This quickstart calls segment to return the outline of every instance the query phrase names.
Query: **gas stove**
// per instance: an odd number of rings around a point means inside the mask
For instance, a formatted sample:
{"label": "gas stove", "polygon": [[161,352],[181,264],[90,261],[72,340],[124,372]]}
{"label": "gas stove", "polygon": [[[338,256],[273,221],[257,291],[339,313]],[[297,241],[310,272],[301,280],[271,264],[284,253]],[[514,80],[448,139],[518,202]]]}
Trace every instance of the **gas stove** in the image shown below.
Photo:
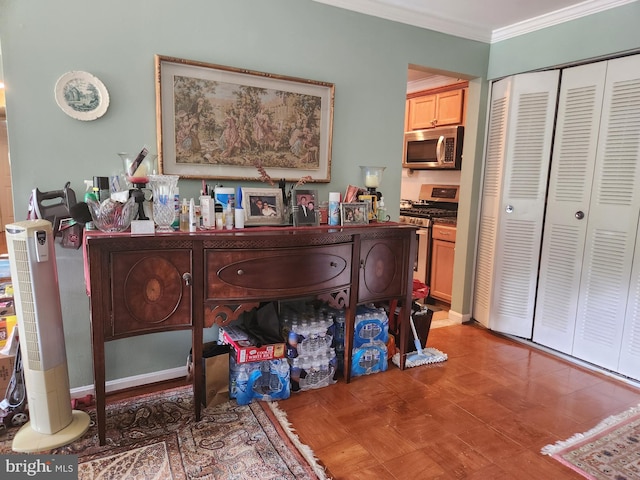
{"label": "gas stove", "polygon": [[433,218],[455,218],[457,214],[459,191],[459,186],[441,185],[422,185],[418,201],[401,200],[399,223],[405,223],[427,228],[431,226]]}

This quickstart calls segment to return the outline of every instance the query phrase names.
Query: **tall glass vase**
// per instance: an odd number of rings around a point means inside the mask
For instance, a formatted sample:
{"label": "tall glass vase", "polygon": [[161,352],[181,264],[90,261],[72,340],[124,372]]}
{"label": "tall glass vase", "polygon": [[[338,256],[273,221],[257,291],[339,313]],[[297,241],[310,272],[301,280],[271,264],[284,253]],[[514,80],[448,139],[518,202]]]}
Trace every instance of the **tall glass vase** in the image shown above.
{"label": "tall glass vase", "polygon": [[153,205],[153,215],[156,226],[156,231],[161,232],[172,232],[174,228],[170,227],[174,220],[175,215],[174,196],[175,189],[179,178],[177,175],[149,175],[149,179],[152,191]]}

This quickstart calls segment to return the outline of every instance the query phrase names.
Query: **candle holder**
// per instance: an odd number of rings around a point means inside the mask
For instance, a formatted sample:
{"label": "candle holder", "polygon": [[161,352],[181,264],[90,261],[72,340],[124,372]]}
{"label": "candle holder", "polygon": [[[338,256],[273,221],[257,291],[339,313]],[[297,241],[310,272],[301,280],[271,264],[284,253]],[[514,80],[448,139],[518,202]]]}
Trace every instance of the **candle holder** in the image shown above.
{"label": "candle holder", "polygon": [[118,153],[123,162],[124,172],[127,183],[128,183],[130,196],[134,197],[138,207],[137,220],[147,220],[149,219],[145,213],[144,208],[144,201],[151,199],[151,192],[146,188],[149,181],[149,176],[155,173],[155,161],[158,155],[146,154],[140,162],[141,153],[137,157],[126,153]]}
{"label": "candle holder", "polygon": [[382,174],[386,167],[364,166],[360,166],[362,172],[364,184],[368,191],[370,195],[375,195],[379,200],[380,194],[377,190],[380,186],[382,179]]}

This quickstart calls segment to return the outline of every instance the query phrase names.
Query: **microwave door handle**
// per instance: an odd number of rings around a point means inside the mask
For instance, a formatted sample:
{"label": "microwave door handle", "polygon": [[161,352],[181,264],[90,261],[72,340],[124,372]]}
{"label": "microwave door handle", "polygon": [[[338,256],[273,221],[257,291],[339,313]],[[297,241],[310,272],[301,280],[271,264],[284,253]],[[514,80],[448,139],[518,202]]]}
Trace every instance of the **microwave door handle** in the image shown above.
{"label": "microwave door handle", "polygon": [[445,139],[443,135],[441,135],[438,140],[436,148],[436,158],[438,163],[442,163],[444,159],[444,154],[443,149],[444,141]]}

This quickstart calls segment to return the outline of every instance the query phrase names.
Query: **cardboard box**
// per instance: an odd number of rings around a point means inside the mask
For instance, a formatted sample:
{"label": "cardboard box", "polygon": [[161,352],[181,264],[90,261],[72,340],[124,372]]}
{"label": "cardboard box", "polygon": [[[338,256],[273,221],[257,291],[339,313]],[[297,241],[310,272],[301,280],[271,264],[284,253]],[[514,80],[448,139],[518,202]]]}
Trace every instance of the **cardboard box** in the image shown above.
{"label": "cardboard box", "polygon": [[259,347],[254,345],[255,341],[250,338],[248,334],[241,329],[233,326],[229,326],[221,329],[222,339],[223,343],[230,345],[233,348],[231,354],[234,358],[236,363],[244,363],[270,360],[284,358],[285,354],[285,343],[266,344]]}
{"label": "cardboard box", "polygon": [[0,354],[0,400],[4,399],[6,391],[13,373],[14,366],[15,362],[15,356],[6,356]]}

